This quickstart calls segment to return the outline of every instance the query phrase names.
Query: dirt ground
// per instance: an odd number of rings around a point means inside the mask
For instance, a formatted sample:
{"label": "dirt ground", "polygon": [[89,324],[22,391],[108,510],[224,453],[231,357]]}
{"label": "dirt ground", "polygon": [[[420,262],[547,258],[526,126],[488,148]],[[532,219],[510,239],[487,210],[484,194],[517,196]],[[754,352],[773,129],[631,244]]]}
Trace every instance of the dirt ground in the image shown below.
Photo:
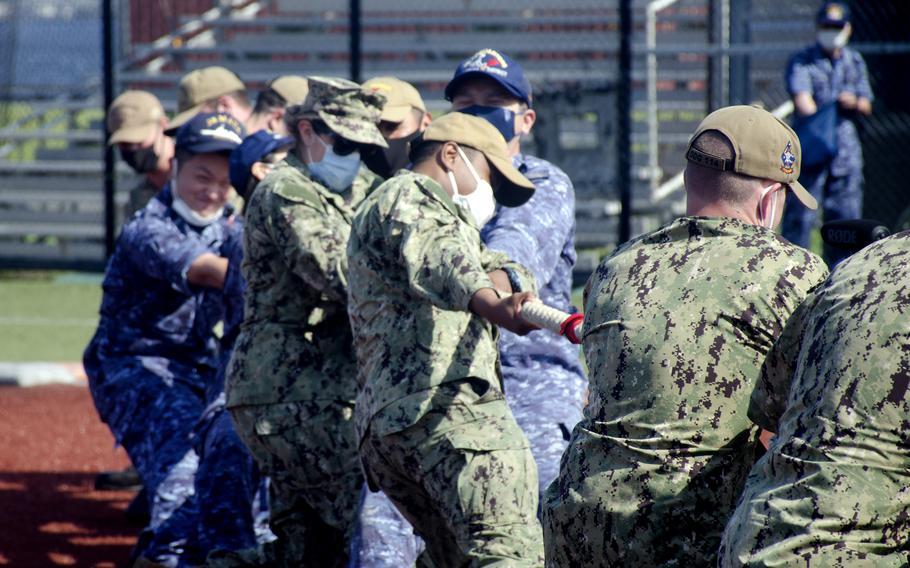
{"label": "dirt ground", "polygon": [[114,568],[125,565],[140,527],[130,524],[123,514],[134,492],[100,492],[93,489],[94,476],[98,471],[123,469],[129,462],[124,451],[116,447],[108,428],[98,420],[87,387],[55,385],[29,388],[0,387],[0,566],[21,567],[49,567],[62,566]]}

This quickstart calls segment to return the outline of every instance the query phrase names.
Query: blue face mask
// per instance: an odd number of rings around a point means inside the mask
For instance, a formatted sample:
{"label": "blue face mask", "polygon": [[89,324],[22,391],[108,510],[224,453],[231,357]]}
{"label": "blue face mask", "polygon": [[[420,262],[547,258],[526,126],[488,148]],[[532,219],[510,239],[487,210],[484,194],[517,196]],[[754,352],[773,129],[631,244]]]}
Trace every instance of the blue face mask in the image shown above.
{"label": "blue face mask", "polygon": [[515,136],[515,123],[516,113],[507,108],[477,105],[472,106],[457,110],[459,112],[485,119],[497,129],[503,136],[507,142],[511,141]]}
{"label": "blue face mask", "polygon": [[307,165],[310,172],[329,189],[334,192],[339,193],[350,187],[357,175],[361,163],[359,151],[354,151],[349,154],[342,156],[336,153],[333,147],[327,144],[317,136],[316,138],[325,150],[324,157],[318,162],[312,162]]}

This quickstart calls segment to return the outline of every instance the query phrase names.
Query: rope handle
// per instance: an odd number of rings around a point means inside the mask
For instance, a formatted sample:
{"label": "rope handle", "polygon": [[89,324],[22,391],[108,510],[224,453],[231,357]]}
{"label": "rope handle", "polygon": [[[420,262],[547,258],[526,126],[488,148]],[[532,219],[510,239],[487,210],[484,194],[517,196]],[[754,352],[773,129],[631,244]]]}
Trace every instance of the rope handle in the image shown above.
{"label": "rope handle", "polygon": [[573,345],[581,342],[575,330],[583,323],[583,315],[579,313],[570,314],[543,304],[539,299],[523,302],[520,314],[521,318],[527,322],[566,337]]}

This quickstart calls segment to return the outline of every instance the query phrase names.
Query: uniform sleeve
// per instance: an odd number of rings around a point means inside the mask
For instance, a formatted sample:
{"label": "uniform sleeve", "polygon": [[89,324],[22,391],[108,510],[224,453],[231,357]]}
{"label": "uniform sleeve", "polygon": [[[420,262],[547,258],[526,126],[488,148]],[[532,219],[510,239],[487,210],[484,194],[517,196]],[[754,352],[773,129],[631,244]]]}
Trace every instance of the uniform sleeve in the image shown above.
{"label": "uniform sleeve", "polygon": [[874,100],[874,95],[871,89],[868,76],[868,69],[864,60],[860,54],[856,52],[855,57],[857,76],[857,84],[855,90],[856,96],[869,99],[870,101]]}
{"label": "uniform sleeve", "polygon": [[484,267],[482,254],[477,245],[468,241],[461,232],[458,218],[440,207],[419,206],[395,220],[395,230],[401,230],[399,257],[406,270],[409,284],[412,290],[441,309],[467,311],[472,296],[480,289],[494,287]]}
{"label": "uniform sleeve", "polygon": [[793,313],[787,322],[782,332],[767,355],[756,386],[751,395],[748,411],[749,418],[763,429],[777,433],[778,423],[786,408],[793,376],[799,354],[804,326],[804,319],[809,310],[810,301],[805,301]]}
{"label": "uniform sleeve", "polygon": [[188,294],[192,293],[191,286],[187,279],[188,270],[194,261],[202,254],[212,252],[200,236],[193,232],[183,234],[174,224],[158,219],[141,218],[125,226],[126,240],[131,251],[126,255],[128,260],[135,269],[151,278],[168,282],[175,290]]}
{"label": "uniform sleeve", "polygon": [[490,249],[503,252],[512,260],[529,269],[535,278],[538,290],[550,281],[557,266],[569,234],[574,228],[574,192],[569,178],[561,171],[553,169],[546,178],[534,181],[537,188],[530,200],[522,206],[511,208],[502,207],[488,226],[484,228],[484,241]]}
{"label": "uniform sleeve", "polygon": [[530,291],[536,293],[538,289],[537,280],[534,273],[524,265],[514,261],[505,253],[483,246],[481,253],[481,262],[484,271],[488,273],[497,270],[502,270],[506,271],[513,286],[513,292],[525,292]]}
{"label": "uniform sleeve", "polygon": [[274,241],[281,253],[289,270],[331,301],[346,302],[347,242],[347,233],[327,224],[323,212],[308,204],[289,200],[277,195],[273,195],[270,210],[270,223]]}
{"label": "uniform sleeve", "polygon": [[800,53],[792,55],[788,62],[785,75],[785,80],[789,94],[792,96],[802,92],[813,94],[812,84],[808,66]]}

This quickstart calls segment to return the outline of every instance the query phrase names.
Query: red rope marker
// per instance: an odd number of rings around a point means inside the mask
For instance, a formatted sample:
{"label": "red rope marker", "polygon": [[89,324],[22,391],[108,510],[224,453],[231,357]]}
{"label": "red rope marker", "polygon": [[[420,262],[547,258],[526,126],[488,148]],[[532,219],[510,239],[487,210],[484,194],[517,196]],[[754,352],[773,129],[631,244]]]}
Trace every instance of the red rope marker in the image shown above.
{"label": "red rope marker", "polygon": [[521,318],[528,322],[567,338],[573,344],[582,343],[576,332],[583,321],[583,313],[570,314],[543,304],[539,299],[523,302],[520,314]]}

